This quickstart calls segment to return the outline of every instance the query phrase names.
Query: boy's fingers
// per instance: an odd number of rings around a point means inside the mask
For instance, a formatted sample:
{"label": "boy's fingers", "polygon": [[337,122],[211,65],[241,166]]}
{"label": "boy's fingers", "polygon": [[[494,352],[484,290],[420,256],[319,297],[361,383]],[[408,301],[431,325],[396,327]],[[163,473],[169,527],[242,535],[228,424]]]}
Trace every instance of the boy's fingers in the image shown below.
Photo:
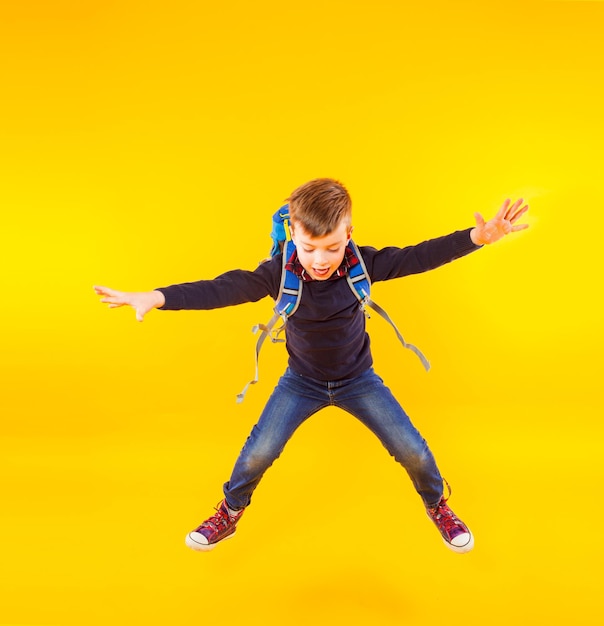
{"label": "boy's fingers", "polygon": [[521,205],[523,201],[522,197],[521,199],[516,200],[507,210],[504,218],[509,220],[511,216],[513,216],[518,209]]}
{"label": "boy's fingers", "polygon": [[480,213],[476,212],[474,215],[477,226],[484,226],[485,222],[484,218],[483,217]]}
{"label": "boy's fingers", "polygon": [[112,295],[116,293],[115,290],[113,290],[107,287],[103,286],[94,286],[94,289],[97,294],[102,295],[100,294]]}
{"label": "boy's fingers", "polygon": [[99,302],[105,303],[109,303],[124,304],[124,293],[119,291],[100,286],[95,286],[94,288],[97,295],[104,296]]}
{"label": "boy's fingers", "polygon": [[519,219],[522,215],[528,211],[529,207],[530,206],[526,205],[523,207],[511,216],[510,219],[511,222],[514,222]]}
{"label": "boy's fingers", "polygon": [[504,202],[496,215],[496,218],[504,218],[504,217],[511,202],[511,200],[507,198]]}

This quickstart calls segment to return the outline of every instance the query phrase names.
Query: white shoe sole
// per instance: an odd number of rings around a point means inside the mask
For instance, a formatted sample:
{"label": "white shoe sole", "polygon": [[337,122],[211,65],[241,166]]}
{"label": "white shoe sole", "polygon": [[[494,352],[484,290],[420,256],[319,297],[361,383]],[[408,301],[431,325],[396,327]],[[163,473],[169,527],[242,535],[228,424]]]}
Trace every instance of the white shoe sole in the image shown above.
{"label": "white shoe sole", "polygon": [[185,540],[185,544],[191,549],[197,551],[203,552],[207,552],[212,550],[220,543],[228,539],[232,538],[236,533],[234,532],[217,542],[210,544],[202,543],[195,538],[195,534],[204,537],[195,532],[191,532],[186,536]]}
{"label": "white shoe sole", "polygon": [[448,548],[457,553],[460,554],[466,553],[472,550],[474,546],[474,537],[470,532],[469,536],[469,540],[463,545],[459,546],[449,543],[444,538],[443,541]]}

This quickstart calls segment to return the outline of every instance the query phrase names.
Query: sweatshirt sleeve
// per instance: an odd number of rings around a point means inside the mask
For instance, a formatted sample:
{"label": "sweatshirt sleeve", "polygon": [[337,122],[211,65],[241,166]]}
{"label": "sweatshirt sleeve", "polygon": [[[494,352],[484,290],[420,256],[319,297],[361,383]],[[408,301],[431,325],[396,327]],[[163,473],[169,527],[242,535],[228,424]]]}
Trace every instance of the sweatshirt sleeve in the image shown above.
{"label": "sweatshirt sleeve", "polygon": [[470,237],[471,227],[448,235],[425,241],[419,244],[402,248],[394,247],[387,247],[380,250],[369,247],[362,247],[361,249],[370,277],[373,282],[388,280],[429,271],[462,257],[482,247],[474,244]]}
{"label": "sweatshirt sleeve", "polygon": [[271,260],[261,264],[254,271],[240,270],[233,270],[222,274],[211,280],[202,280],[157,288],[165,296],[165,305],[159,310],[206,310],[231,306],[248,302],[255,302],[269,295],[276,299],[278,293],[281,267],[281,254]]}

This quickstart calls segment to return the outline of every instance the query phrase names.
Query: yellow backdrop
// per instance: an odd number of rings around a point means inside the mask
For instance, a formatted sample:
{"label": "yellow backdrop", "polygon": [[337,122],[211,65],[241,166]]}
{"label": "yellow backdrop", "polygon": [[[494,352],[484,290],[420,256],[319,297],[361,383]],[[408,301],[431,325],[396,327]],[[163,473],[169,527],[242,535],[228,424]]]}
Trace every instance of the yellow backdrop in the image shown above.
{"label": "yellow backdrop", "polygon": [[[0,7],[2,272],[2,380],[0,625],[207,624],[230,619],[256,625],[596,624],[600,618],[602,439],[601,355],[604,348],[601,300],[604,3],[596,2],[524,2],[264,1],[23,0]],[[240,406],[234,397],[253,372],[253,324],[270,316],[270,301],[212,312],[153,312],[139,325],[131,310],[108,311],[93,295],[94,283],[134,291],[213,276],[236,267],[253,268],[269,249],[270,215],[295,186],[317,176],[338,177],[353,196],[355,237],[359,244],[406,245],[472,225],[475,210],[491,216],[507,196],[530,202],[530,229],[430,274],[375,286],[375,296],[434,364],[428,375],[378,318],[369,321],[377,368],[425,435],[454,491],[451,505],[474,530],[477,548],[467,556],[454,555],[443,546],[403,471],[353,418],[334,410],[319,414],[299,431],[261,484],[234,540],[205,556],[187,551],[183,535],[210,514],[240,448],[286,362],[281,346],[264,348],[260,381]]]}

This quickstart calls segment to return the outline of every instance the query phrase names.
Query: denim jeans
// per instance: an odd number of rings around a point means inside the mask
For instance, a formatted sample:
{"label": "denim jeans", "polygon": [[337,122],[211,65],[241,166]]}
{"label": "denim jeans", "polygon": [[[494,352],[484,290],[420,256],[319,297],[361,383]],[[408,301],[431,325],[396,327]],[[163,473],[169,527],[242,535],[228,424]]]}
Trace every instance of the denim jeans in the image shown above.
{"label": "denim jeans", "polygon": [[373,369],[369,369],[357,378],[330,382],[317,380],[299,375],[287,369],[277,385],[239,455],[230,479],[224,486],[224,492],[228,505],[235,510],[250,505],[252,494],[265,472],[280,455],[285,445],[300,425],[313,414],[326,406],[338,406],[356,417],[376,435],[390,454],[408,473],[416,490],[427,507],[435,506],[443,494],[443,481],[432,454],[427,444],[393,395]]}

